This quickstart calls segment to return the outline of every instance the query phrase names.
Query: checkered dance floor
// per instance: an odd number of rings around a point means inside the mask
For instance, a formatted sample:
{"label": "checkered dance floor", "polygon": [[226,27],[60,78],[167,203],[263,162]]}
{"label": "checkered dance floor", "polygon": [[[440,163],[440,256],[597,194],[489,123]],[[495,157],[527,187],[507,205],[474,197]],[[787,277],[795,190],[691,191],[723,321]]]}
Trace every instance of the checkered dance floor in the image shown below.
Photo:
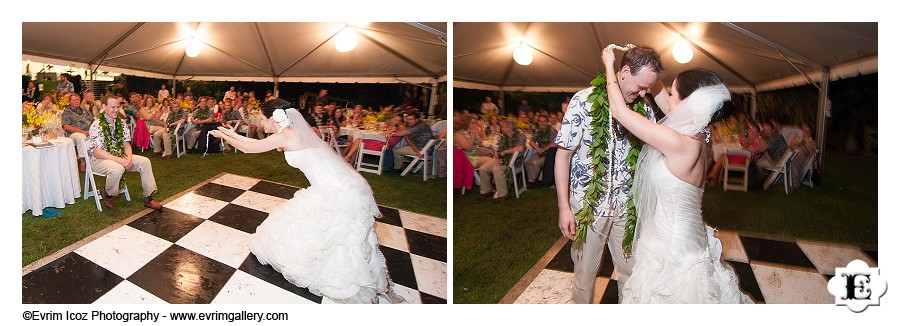
{"label": "checkered dance floor", "polygon": [[[715,234],[723,243],[723,256],[734,269],[739,279],[741,289],[758,303],[811,303],[834,304],[836,298],[827,291],[827,281],[834,276],[836,267],[846,267],[848,263],[856,259],[864,261],[870,266],[877,266],[877,252],[864,250],[857,247],[805,241],[780,241],[756,238],[726,231],[720,231]],[[502,303],[567,303],[571,296],[574,266],[570,255],[571,241],[562,237],[504,298]],[[594,303],[618,303],[618,282],[607,247],[595,285]]]}
{"label": "checkered dance floor", "polygon": [[[268,212],[290,198],[298,188],[241,176],[224,173],[165,203],[162,211],[145,210],[143,215],[133,217],[117,228],[110,228],[84,240],[73,251],[58,253],[26,268],[22,280],[23,303],[332,303],[329,299],[314,295],[306,289],[295,287],[269,266],[260,264],[248,249],[249,237],[260,223],[268,217]],[[384,217],[376,221],[376,229],[396,292],[410,303],[446,303],[447,271],[447,220],[379,206]]]}

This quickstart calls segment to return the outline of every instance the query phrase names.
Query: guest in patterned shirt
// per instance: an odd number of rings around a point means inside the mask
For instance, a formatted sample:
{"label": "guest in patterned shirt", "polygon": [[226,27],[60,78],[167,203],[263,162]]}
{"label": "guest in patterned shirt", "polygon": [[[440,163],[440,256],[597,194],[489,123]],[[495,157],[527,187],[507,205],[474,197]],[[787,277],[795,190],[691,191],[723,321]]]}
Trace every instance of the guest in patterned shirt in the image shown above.
{"label": "guest in patterned shirt", "polygon": [[[81,97],[75,93],[69,94],[69,105],[64,110],[61,115],[61,121],[62,127],[68,137],[73,140],[79,152],[81,151],[81,141],[85,139],[89,136],[89,130],[94,118],[91,111],[85,109],[81,104]],[[80,170],[85,171],[85,163],[83,157],[80,161]]]}
{"label": "guest in patterned shirt", "polygon": [[405,118],[408,128],[408,130],[392,134],[391,136],[405,136],[407,140],[407,146],[399,147],[393,149],[394,163],[394,169],[399,170],[402,166],[404,155],[414,155],[421,158],[421,150],[434,136],[429,125],[421,121],[416,114],[408,114]]}
{"label": "guest in patterned shirt", "polygon": [[536,154],[531,157],[525,164],[529,187],[533,187],[545,162],[545,155],[549,149],[557,145],[553,142],[556,136],[556,130],[550,125],[546,116],[542,115],[537,118],[538,126],[532,136],[532,138],[528,145],[535,150]]}
{"label": "guest in patterned shirt", "polygon": [[517,151],[521,153],[525,150],[526,136],[518,131],[513,120],[503,120],[501,123],[501,134],[497,150],[492,158],[480,166],[478,171],[481,182],[480,185],[480,192],[481,196],[479,201],[483,201],[492,196],[492,192],[494,192],[493,184],[496,184],[496,196],[495,203],[501,203],[508,200],[508,188],[506,180],[506,167],[513,153]]}
{"label": "guest in patterned shirt", "polygon": [[[156,149],[162,148],[162,158],[167,159],[171,158],[172,154],[175,132],[177,126],[186,122],[187,113],[182,108],[180,105],[176,105],[173,103],[169,105],[168,114],[163,119],[163,133],[158,133],[153,135],[154,147]],[[178,132],[183,136],[185,132],[185,128],[183,128]],[[163,106],[167,105],[167,101],[163,101]]]}

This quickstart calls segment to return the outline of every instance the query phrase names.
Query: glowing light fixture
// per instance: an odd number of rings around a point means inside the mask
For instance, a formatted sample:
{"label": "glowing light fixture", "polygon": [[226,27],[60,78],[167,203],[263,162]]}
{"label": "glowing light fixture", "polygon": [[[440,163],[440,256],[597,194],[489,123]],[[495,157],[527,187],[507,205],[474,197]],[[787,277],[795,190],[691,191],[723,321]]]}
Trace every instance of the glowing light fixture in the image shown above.
{"label": "glowing light fixture", "polygon": [[673,49],[673,56],[676,61],[680,63],[685,64],[691,61],[693,57],[693,51],[691,45],[681,36],[676,43]]}
{"label": "glowing light fixture", "polygon": [[192,39],[185,49],[185,51],[186,55],[193,58],[193,57],[197,57],[200,53],[203,47],[203,43],[195,39]]}
{"label": "glowing light fixture", "polygon": [[516,62],[521,65],[529,65],[533,60],[533,55],[531,54],[530,47],[523,43],[513,52],[513,57]]}
{"label": "glowing light fixture", "polygon": [[335,46],[336,50],[340,52],[347,52],[353,50],[357,46],[358,42],[358,37],[356,33],[350,28],[345,27],[342,31],[340,31],[336,37]]}

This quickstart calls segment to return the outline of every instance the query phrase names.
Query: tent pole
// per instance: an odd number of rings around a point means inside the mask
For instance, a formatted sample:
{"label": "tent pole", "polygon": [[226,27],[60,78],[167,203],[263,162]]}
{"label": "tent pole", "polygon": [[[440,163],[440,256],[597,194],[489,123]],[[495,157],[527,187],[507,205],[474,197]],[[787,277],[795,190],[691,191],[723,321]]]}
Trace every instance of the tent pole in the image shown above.
{"label": "tent pole", "polygon": [[429,107],[428,111],[429,117],[434,115],[435,113],[436,92],[438,85],[437,80],[436,78],[432,78],[431,88],[429,100]]}
{"label": "tent pole", "polygon": [[177,98],[177,92],[176,85],[177,85],[176,81],[176,77],[174,74],[171,80],[171,87],[170,85],[171,90],[170,94],[170,98],[174,99]]}
{"label": "tent pole", "polygon": [[829,93],[830,81],[829,75],[831,71],[826,67],[822,72],[822,78],[820,82],[819,91],[818,108],[816,134],[817,147],[819,150],[819,161],[818,168],[820,172],[824,172],[824,154],[827,120],[826,122],[829,107],[831,103],[828,97]]}
{"label": "tent pole", "polygon": [[273,78],[274,82],[274,84],[273,97],[274,95],[277,99],[279,96],[279,82],[277,77],[275,77]]}
{"label": "tent pole", "polygon": [[758,110],[758,99],[757,95],[758,95],[757,91],[754,87],[752,90],[751,88],[751,100],[750,117],[754,119],[755,121],[756,117],[756,114]]}

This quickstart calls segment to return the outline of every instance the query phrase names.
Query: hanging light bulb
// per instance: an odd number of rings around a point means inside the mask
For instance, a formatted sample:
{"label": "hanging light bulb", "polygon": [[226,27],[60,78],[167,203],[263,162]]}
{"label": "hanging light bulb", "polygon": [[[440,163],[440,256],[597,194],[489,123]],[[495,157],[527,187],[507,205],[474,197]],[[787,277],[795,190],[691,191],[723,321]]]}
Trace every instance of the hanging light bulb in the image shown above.
{"label": "hanging light bulb", "polygon": [[513,52],[513,57],[516,62],[521,65],[529,65],[533,60],[533,56],[530,51],[530,49],[527,45],[523,43]]}
{"label": "hanging light bulb", "polygon": [[336,38],[335,45],[336,50],[340,52],[347,52],[353,50],[357,46],[358,42],[358,37],[355,32],[351,29],[346,27],[340,32],[339,32]]}
{"label": "hanging light bulb", "polygon": [[673,49],[673,56],[676,61],[680,63],[685,64],[691,61],[693,57],[693,51],[691,45],[681,36],[676,43]]}
{"label": "hanging light bulb", "polygon": [[200,53],[202,49],[203,43],[195,39],[191,39],[193,40],[186,46],[185,51],[186,55],[193,58],[193,57],[197,57]]}

